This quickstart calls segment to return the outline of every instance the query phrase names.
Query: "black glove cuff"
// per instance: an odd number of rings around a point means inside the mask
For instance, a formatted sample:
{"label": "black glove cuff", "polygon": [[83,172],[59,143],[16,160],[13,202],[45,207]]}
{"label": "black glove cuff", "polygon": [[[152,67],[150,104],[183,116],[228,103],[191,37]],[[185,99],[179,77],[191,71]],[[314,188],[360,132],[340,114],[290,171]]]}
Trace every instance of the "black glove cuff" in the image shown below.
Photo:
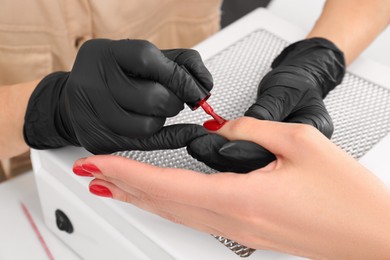
{"label": "black glove cuff", "polygon": [[46,149],[63,147],[74,143],[69,141],[61,135],[62,129],[57,130],[56,121],[61,120],[57,118],[59,106],[59,102],[62,89],[68,77],[69,73],[65,72],[55,72],[45,77],[37,86],[30,97],[26,112],[23,132],[26,143],[31,147],[37,149]]}
{"label": "black glove cuff", "polygon": [[286,66],[299,67],[309,72],[317,82],[322,91],[322,96],[323,98],[342,81],[346,70],[344,55],[342,51],[332,42],[324,38],[311,38],[293,43],[287,47],[276,57],[271,66],[273,69],[282,66]]}

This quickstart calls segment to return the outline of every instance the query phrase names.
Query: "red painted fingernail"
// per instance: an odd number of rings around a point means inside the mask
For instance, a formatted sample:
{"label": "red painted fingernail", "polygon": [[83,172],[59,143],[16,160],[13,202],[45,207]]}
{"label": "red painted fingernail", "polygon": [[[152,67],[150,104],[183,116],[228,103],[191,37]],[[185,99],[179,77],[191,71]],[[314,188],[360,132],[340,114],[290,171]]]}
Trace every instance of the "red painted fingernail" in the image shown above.
{"label": "red painted fingernail", "polygon": [[90,192],[98,196],[106,197],[111,198],[113,197],[111,192],[107,187],[100,185],[90,185],[89,188]]}
{"label": "red painted fingernail", "polygon": [[219,124],[216,120],[212,119],[210,120],[209,120],[203,123],[203,125],[207,130],[212,131],[216,131],[220,129],[227,121],[226,120],[223,124]]}
{"label": "red painted fingernail", "polygon": [[86,177],[92,177],[94,176],[90,173],[84,170],[83,169],[81,166],[74,166],[73,169],[73,171],[76,175]]}
{"label": "red painted fingernail", "polygon": [[82,169],[86,171],[91,173],[95,173],[96,175],[96,173],[100,174],[101,172],[95,165],[91,164],[83,164],[82,167]]}

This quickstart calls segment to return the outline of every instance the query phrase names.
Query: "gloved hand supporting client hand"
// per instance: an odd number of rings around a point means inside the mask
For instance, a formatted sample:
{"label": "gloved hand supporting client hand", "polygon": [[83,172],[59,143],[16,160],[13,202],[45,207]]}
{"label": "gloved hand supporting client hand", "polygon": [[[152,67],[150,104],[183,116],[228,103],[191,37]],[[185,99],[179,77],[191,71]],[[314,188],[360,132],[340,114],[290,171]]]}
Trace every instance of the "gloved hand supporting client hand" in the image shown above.
{"label": "gloved hand supporting client hand", "polygon": [[[322,99],[340,83],[345,73],[345,63],[343,53],[331,42],[323,38],[313,38],[297,42],[285,48],[272,64],[272,69],[261,81],[258,88],[257,100],[247,111],[244,115],[259,119],[285,122],[300,123],[311,125],[317,128],[326,136],[330,138],[333,132],[333,124]],[[216,134],[209,134],[193,140],[187,148],[189,153],[195,158],[220,171],[230,171],[244,173],[264,166],[275,159],[274,155],[259,145],[246,141],[236,141],[230,142],[223,137]]]}

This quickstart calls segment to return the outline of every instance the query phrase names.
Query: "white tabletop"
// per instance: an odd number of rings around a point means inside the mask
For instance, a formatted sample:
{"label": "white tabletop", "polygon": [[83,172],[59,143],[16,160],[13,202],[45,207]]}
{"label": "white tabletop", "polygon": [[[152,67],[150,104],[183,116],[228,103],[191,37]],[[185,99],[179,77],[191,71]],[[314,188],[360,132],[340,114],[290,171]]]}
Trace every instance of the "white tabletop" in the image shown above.
{"label": "white tabletop", "polygon": [[67,260],[80,259],[74,252],[58,239],[48,230],[44,224],[39,202],[37,190],[32,172],[28,172],[8,181],[0,183],[0,260],[37,259],[49,259],[45,251],[22,209],[21,203],[25,204],[42,236],[52,254],[55,259],[65,259]]}

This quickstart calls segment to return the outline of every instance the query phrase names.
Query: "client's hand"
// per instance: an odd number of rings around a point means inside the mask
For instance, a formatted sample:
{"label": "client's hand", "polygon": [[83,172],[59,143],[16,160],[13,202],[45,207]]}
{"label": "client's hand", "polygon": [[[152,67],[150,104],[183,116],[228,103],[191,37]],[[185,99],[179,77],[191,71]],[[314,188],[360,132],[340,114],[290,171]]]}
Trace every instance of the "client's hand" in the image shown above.
{"label": "client's hand", "polygon": [[209,233],[226,237],[252,248],[261,249],[269,249],[314,258],[345,259],[384,259],[390,255],[390,193],[384,184],[351,157],[332,143],[314,127],[300,124],[290,124],[259,120],[246,117],[226,123],[217,133],[230,140],[246,140],[259,144],[275,154],[277,159],[264,168],[242,175],[231,173],[220,173],[209,175],[187,170],[156,167],[117,156],[94,156],[78,160],[74,166],[75,173],[86,176],[90,175],[95,177],[90,184],[90,191],[97,195],[109,197],[133,204],[175,222]]}

